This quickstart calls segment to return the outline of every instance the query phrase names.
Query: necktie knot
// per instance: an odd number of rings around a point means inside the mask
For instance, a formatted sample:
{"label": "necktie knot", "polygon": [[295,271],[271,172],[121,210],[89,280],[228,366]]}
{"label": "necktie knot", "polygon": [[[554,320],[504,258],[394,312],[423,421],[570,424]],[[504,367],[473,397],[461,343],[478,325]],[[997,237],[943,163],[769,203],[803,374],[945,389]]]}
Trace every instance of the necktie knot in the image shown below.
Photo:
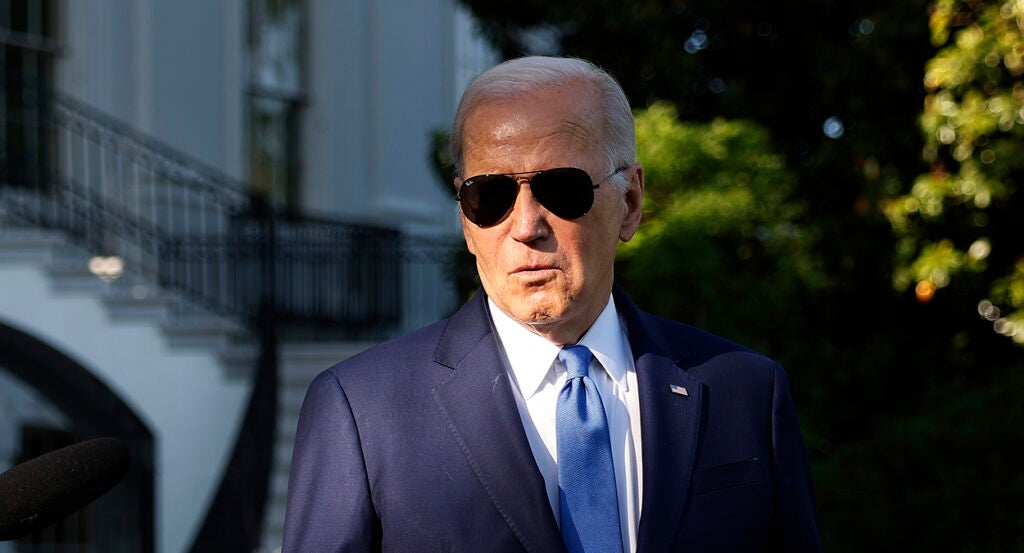
{"label": "necktie knot", "polygon": [[592,355],[589,349],[584,346],[575,345],[563,347],[559,353],[558,357],[565,367],[567,372],[567,380],[583,376],[589,376],[589,366]]}

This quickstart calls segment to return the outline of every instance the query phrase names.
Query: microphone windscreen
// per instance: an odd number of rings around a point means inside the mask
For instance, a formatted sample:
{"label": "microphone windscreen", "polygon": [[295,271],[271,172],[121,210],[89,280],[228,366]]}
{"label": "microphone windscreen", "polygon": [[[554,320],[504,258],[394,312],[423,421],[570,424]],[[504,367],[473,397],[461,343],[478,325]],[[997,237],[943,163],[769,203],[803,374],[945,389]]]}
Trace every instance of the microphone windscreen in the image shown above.
{"label": "microphone windscreen", "polygon": [[32,534],[68,516],[96,499],[118,483],[126,474],[130,466],[130,455],[122,442],[113,438],[97,438],[66,447],[43,455],[22,463],[0,474],[0,540],[13,540]]}

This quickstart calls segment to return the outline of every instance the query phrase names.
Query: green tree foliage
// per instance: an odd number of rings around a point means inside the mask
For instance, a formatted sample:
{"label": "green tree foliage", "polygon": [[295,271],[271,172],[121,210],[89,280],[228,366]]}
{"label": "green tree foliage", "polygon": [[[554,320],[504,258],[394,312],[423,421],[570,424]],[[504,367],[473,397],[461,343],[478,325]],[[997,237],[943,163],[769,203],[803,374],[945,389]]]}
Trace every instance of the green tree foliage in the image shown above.
{"label": "green tree foliage", "polygon": [[[528,53],[557,52],[596,60],[619,79],[636,108],[658,100],[671,102],[687,120],[709,120],[719,117],[755,120],[768,129],[776,150],[786,155],[798,174],[800,192],[815,209],[828,209],[837,234],[845,234],[846,215],[856,207],[862,213],[891,186],[899,186],[902,177],[920,172],[920,138],[914,127],[922,97],[920,69],[931,53],[927,25],[927,0],[892,2],[881,0],[844,1],[674,0],[527,0],[512,3],[493,0],[463,0],[483,22],[483,28],[507,58]],[[826,122],[832,122],[831,137],[822,131]]]}
{"label": "green tree foliage", "polygon": [[[1012,551],[1020,541],[1024,518],[1019,499],[1024,493],[1024,476],[1011,457],[1024,427],[1024,371],[965,348],[963,334],[949,334],[949,348],[914,341],[912,329],[886,338],[863,324],[868,352],[851,351],[843,338],[816,331],[814,307],[833,287],[820,263],[818,238],[805,221],[807,206],[795,192],[797,179],[781,155],[773,152],[767,131],[752,122],[717,119],[707,123],[682,122],[671,104],[657,103],[636,113],[639,158],[645,168],[648,190],[643,227],[620,251],[617,276],[640,304],[656,306],[657,312],[707,327],[751,345],[784,352],[804,349],[819,360],[816,372],[801,372],[802,386],[817,381],[827,389],[823,394],[837,406],[813,405],[804,411],[805,434],[817,460],[815,464],[822,529],[829,550],[855,552],[885,548],[900,551]],[[914,321],[890,296],[890,316],[899,321]],[[922,378],[914,361],[941,376],[934,379]],[[863,363],[871,377],[862,382],[855,368]],[[949,317],[929,304],[925,317]],[[801,357],[783,353],[798,366],[807,363]],[[995,369],[963,371],[976,365],[995,365]],[[953,374],[942,364],[960,368]]]}
{"label": "green tree foliage", "polygon": [[797,181],[781,156],[772,152],[767,131],[752,122],[717,119],[708,123],[682,123],[673,105],[657,103],[636,114],[639,159],[644,165],[648,191],[643,224],[632,241],[621,247],[618,271],[619,279],[642,305],[658,305],[661,314],[715,329],[747,343],[758,343],[774,333],[769,330],[804,289],[821,287],[823,276],[813,253],[813,234],[799,222],[805,208],[791,198]]}
{"label": "green tree foliage", "polygon": [[924,154],[932,169],[916,179],[910,192],[886,203],[886,213],[902,239],[899,245],[899,264],[894,274],[894,285],[903,290],[913,285],[924,298],[949,285],[956,275],[974,273],[989,284],[987,298],[979,298],[978,313],[993,323],[994,330],[1024,345],[1024,205],[1019,190],[1024,174],[1024,3],[1014,0],[989,0],[977,1],[939,0],[934,4],[930,22],[933,44],[940,49],[927,64],[924,81],[928,90],[921,122],[926,142]]}
{"label": "green tree foliage", "polygon": [[[923,108],[965,110],[964,89],[950,89],[953,104],[941,103],[934,60],[924,81],[926,62],[937,53],[929,40],[929,16],[946,19],[949,45],[981,17],[965,7],[994,6],[996,0],[939,4],[929,13],[929,0],[888,1],[536,0],[463,0],[507,58],[526,53],[560,53],[594,60],[620,79],[637,113],[640,157],[647,170],[646,220],[634,240],[623,247],[616,275],[643,308],[690,322],[765,351],[787,366],[815,473],[820,523],[828,551],[1018,551],[1022,540],[1024,487],[1016,461],[1017,444],[1024,442],[1024,360],[1013,343],[994,332],[987,318],[1014,305],[1014,268],[1024,236],[1021,197],[1005,188],[1019,180],[1018,124],[1012,105],[1020,106],[1019,78],[986,53],[970,64],[969,87],[984,92],[984,102],[969,104],[974,112],[995,111],[966,156],[956,159],[961,130],[935,134],[951,121],[936,121],[924,138],[918,125]],[[987,208],[964,196],[963,162],[974,158],[990,190]],[[947,272],[947,284],[925,304],[910,290],[921,275],[939,278],[936,266]],[[961,192],[901,196],[925,172],[927,178],[948,175],[938,187]],[[916,198],[919,207],[900,216],[893,206]],[[1014,114],[1014,127],[999,130],[1004,114]],[[909,286],[894,290],[894,274]],[[942,208],[933,216],[924,213],[936,202]],[[1004,51],[1020,52],[1017,38]]]}
{"label": "green tree foliage", "polygon": [[1024,402],[1019,401],[1024,389],[1024,373],[1019,366],[999,370],[996,387],[971,375],[945,380],[946,386],[928,393],[929,410],[891,420],[868,441],[844,443],[815,467],[820,517],[830,551],[934,551],[967,553],[1020,552],[1024,541],[1024,509],[1020,508],[1024,489],[1024,471],[1020,470],[1017,451],[1024,422]]}

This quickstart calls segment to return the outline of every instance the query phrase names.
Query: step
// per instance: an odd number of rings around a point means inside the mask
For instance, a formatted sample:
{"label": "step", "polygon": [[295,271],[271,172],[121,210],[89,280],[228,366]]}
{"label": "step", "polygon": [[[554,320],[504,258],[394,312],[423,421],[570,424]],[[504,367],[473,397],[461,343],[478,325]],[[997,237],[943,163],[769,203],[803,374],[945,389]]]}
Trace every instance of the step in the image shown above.
{"label": "step", "polygon": [[[246,329],[241,325],[233,321],[213,315],[194,314],[192,315],[174,315],[164,322],[161,327],[171,347],[186,349],[197,349],[223,351],[228,349],[236,338],[245,335]],[[245,367],[234,367],[241,369]]]}
{"label": "step", "polygon": [[160,292],[142,284],[124,287],[109,287],[103,298],[104,303],[108,308],[112,318],[117,323],[124,323],[133,324],[141,322],[152,322],[165,323],[169,318],[169,310],[177,298]]}
{"label": "step", "polygon": [[39,229],[4,226],[0,225],[0,263],[23,263],[27,262],[40,265],[48,265],[52,263],[58,250],[64,246],[65,240],[57,233]]}

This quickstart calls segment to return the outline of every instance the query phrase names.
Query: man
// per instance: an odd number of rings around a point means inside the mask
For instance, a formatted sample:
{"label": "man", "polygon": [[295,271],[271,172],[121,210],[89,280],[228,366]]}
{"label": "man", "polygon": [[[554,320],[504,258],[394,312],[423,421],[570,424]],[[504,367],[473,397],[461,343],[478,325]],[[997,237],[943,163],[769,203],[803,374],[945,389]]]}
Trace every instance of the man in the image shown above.
{"label": "man", "polygon": [[769,359],[707,333],[639,311],[614,283],[613,266],[617,242],[630,240],[640,223],[644,185],[643,170],[635,160],[635,136],[630,108],[619,85],[606,73],[583,60],[533,57],[508,61],[480,75],[468,88],[458,108],[452,136],[463,233],[475,258],[483,289],[450,319],[371,349],[322,372],[311,385],[302,409],[293,457],[285,530],[284,552],[344,551],[597,552],[820,551],[806,456],[783,370]]}

